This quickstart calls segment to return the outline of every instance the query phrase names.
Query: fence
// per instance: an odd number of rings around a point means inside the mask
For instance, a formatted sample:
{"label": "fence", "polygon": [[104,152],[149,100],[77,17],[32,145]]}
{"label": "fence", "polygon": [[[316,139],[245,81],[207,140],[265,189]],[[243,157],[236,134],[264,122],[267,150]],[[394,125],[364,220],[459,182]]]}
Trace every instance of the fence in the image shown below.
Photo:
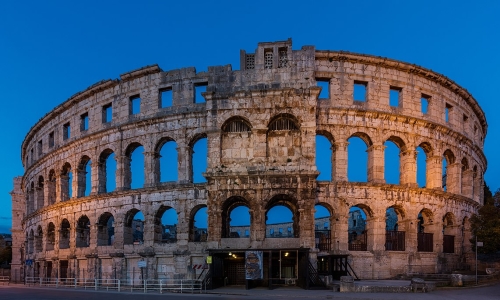
{"label": "fence", "polygon": [[157,292],[161,293],[166,292],[172,292],[183,293],[187,292],[194,293],[201,293],[207,289],[202,280],[192,279],[170,279],[148,280],[135,280],[131,279],[127,280],[111,279],[90,279],[68,278],[54,278],[32,277],[27,277],[25,283],[28,286],[50,287],[61,288],[75,288],[101,290],[130,291],[140,291],[146,293],[153,292]]}

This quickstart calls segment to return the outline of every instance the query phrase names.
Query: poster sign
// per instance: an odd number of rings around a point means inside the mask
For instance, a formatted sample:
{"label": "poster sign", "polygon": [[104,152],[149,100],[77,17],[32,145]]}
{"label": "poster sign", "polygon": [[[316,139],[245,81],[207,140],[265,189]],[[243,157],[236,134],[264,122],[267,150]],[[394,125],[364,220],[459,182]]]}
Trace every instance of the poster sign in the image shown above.
{"label": "poster sign", "polygon": [[206,261],[207,264],[212,264],[212,256],[207,256]]}
{"label": "poster sign", "polygon": [[138,261],[138,267],[141,268],[145,268],[147,266],[147,262],[145,261]]}
{"label": "poster sign", "polygon": [[483,247],[483,242],[477,242],[477,247]]}
{"label": "poster sign", "polygon": [[261,251],[246,251],[245,254],[245,279],[250,280],[263,279],[263,252]]}

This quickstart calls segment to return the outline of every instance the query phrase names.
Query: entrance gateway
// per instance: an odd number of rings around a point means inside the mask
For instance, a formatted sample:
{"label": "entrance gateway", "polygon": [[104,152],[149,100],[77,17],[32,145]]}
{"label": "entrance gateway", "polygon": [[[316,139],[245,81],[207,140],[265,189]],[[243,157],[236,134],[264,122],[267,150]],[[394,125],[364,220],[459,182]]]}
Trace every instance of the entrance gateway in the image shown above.
{"label": "entrance gateway", "polygon": [[[271,290],[273,286],[298,286],[306,289],[315,284],[309,278],[311,277],[309,273],[311,269],[309,259],[309,249],[299,248],[291,248],[289,249],[208,249],[208,255],[212,257],[212,262],[209,266],[208,280],[208,284],[207,288],[212,289],[227,286],[244,285],[247,289],[257,287],[267,287]],[[262,270],[261,277],[257,276],[258,279],[247,279],[246,264],[252,264],[245,259],[247,252],[255,253],[262,252],[262,258],[259,266]]]}

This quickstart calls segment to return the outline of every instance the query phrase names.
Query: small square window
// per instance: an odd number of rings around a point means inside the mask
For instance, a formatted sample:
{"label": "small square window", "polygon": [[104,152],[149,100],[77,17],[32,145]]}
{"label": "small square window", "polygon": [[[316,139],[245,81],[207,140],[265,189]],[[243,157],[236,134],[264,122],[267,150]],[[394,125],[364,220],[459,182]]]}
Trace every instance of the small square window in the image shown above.
{"label": "small square window", "polygon": [[390,87],[389,98],[389,105],[393,107],[399,107],[400,100],[401,88],[395,87]]}
{"label": "small square window", "polygon": [[159,107],[161,108],[170,107],[173,105],[173,95],[172,88],[166,88],[168,89],[164,89],[160,90],[160,103]]}
{"label": "small square window", "polygon": [[85,131],[88,130],[89,124],[89,118],[88,113],[84,113],[86,114],[82,114],[80,118],[81,123],[80,124],[80,129],[81,131]]}
{"label": "small square window", "polygon": [[430,100],[430,96],[429,96],[422,94],[421,97],[421,111],[423,114],[427,114],[428,112],[428,107]]}
{"label": "small square window", "polygon": [[49,133],[48,141],[48,145],[50,148],[54,147],[54,133],[53,131]]}
{"label": "small square window", "polygon": [[328,79],[326,79],[316,78],[317,86],[322,88],[322,89],[318,98],[321,100],[331,99],[330,98],[330,89],[329,84],[330,86],[330,80]]}
{"label": "small square window", "polygon": [[463,121],[465,124],[468,120],[468,116],[464,114],[463,115]]}
{"label": "small square window", "polygon": [[67,123],[63,125],[63,140],[69,139],[71,136],[71,132],[70,123]]}
{"label": "small square window", "polygon": [[356,81],[354,83],[353,100],[355,101],[359,101],[366,102],[367,98],[366,97],[367,88],[367,84],[366,82]]}
{"label": "small square window", "polygon": [[139,96],[134,96],[130,98],[130,115],[135,115],[140,113],[140,109],[141,99]]}
{"label": "small square window", "polygon": [[104,106],[103,105],[102,114],[102,122],[104,123],[108,123],[112,121],[112,105],[111,103]]}
{"label": "small square window", "polygon": [[201,103],[205,102],[205,98],[202,95],[202,93],[206,92],[206,90],[208,83],[198,83],[200,84],[195,84],[195,99],[194,103]]}

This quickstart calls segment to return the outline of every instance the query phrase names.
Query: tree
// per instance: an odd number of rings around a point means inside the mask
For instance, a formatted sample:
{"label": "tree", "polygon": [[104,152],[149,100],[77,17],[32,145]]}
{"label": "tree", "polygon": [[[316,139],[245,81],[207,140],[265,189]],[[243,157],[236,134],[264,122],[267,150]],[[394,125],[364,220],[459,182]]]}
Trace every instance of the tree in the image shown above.
{"label": "tree", "polygon": [[[475,247],[475,236],[477,240],[483,242],[483,247],[478,247],[478,253],[488,254],[500,252],[500,207],[495,206],[495,199],[488,186],[485,183],[484,190],[484,206],[479,209],[478,214],[474,214],[471,218],[471,229],[474,236],[471,240],[474,249]],[[499,194],[498,190],[495,196]]]}

